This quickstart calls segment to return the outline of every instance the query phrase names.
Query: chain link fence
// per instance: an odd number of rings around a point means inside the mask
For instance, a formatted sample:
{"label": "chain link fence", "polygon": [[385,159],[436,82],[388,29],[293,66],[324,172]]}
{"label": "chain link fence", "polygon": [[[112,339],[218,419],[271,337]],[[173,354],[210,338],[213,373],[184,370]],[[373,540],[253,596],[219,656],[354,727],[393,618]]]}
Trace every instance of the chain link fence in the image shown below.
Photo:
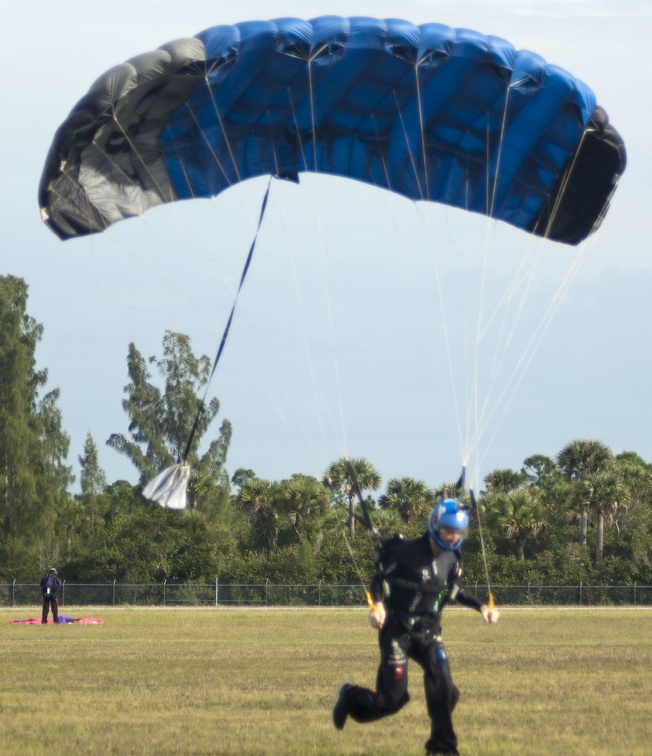
{"label": "chain link fence", "polygon": [[[168,582],[149,584],[103,583],[77,583],[64,581],[59,600],[60,606],[125,605],[164,606],[274,606],[278,607],[303,606],[354,606],[366,603],[362,585],[333,585],[320,582],[315,584],[278,584],[269,582],[250,584],[221,584],[217,578],[213,583],[199,584],[176,584]],[[577,585],[525,585],[491,586],[498,605],[529,606],[600,606],[621,605],[652,606],[652,586],[635,584],[625,586],[607,585],[589,585],[581,583]],[[11,607],[27,606],[41,603],[39,583],[14,583],[0,583],[0,606]],[[468,586],[481,601],[487,598],[487,585],[476,583]]]}

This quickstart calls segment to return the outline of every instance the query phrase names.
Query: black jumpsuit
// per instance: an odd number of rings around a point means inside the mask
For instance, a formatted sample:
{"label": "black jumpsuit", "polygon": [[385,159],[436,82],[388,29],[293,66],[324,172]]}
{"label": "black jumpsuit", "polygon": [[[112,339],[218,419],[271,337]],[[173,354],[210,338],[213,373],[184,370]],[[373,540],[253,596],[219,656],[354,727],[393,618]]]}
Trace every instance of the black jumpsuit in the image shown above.
{"label": "black jumpsuit", "polygon": [[380,659],[375,692],[358,686],[352,686],[347,694],[349,714],[357,722],[370,722],[394,713],[408,703],[408,658],[413,659],[423,668],[427,708],[431,721],[431,735],[426,744],[427,752],[457,755],[457,739],[452,723],[452,714],[460,694],[452,679],[446,652],[441,636],[441,612],[446,603],[453,600],[480,611],[481,603],[465,590],[462,580],[462,565],[459,551],[443,551],[434,556],[427,531],[421,538],[407,541],[397,537],[384,543],[381,553],[378,573],[372,583],[371,590],[374,601],[384,600],[388,615],[384,627],[379,631]]}
{"label": "black jumpsuit", "polygon": [[58,595],[62,585],[62,580],[55,575],[45,574],[40,582],[43,597],[42,606],[42,624],[47,624],[47,619],[50,607],[52,609],[53,621],[57,625],[59,620],[58,615]]}

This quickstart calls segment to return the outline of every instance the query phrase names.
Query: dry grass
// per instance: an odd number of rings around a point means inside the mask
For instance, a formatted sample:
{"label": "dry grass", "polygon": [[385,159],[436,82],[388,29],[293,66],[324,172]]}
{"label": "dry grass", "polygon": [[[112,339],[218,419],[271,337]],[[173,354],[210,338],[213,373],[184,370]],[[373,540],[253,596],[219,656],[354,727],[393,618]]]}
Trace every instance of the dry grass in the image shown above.
{"label": "dry grass", "polygon": [[[338,683],[346,679],[372,686],[377,662],[375,635],[366,625],[364,610],[289,610],[94,608],[66,609],[66,613],[103,617],[104,626],[8,626],[8,619],[28,616],[24,610],[0,610],[0,752],[9,756],[58,752],[124,754],[421,754],[429,731],[419,669],[411,667],[411,704],[397,715],[366,727],[349,723],[342,733],[332,729],[329,712]],[[500,754],[583,754],[649,754],[652,749],[652,610],[531,610],[505,609],[500,625],[487,628],[471,610],[447,610],[444,631],[455,680],[463,693],[455,718],[462,756]]]}

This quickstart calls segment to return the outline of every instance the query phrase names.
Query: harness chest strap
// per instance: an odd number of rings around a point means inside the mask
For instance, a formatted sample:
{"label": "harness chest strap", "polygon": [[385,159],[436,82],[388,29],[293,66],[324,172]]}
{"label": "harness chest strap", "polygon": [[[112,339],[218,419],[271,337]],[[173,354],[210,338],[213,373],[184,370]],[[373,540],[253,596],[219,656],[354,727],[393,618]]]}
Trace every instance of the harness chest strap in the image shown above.
{"label": "harness chest strap", "polygon": [[[437,594],[442,592],[442,585],[438,581],[430,580],[418,582],[406,580],[401,578],[389,579],[383,580],[383,584],[385,597],[389,596],[391,592],[391,586],[402,588],[422,594]],[[450,591],[450,599],[454,600],[459,592],[460,588],[455,582]]]}

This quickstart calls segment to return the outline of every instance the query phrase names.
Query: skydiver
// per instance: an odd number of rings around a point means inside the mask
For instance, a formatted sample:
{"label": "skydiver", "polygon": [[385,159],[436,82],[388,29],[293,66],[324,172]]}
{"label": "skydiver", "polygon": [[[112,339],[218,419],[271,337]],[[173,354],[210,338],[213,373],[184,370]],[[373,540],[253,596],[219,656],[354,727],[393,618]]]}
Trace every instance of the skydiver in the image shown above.
{"label": "skydiver", "polygon": [[427,754],[458,754],[457,739],[452,722],[452,714],[459,697],[459,691],[452,679],[447,655],[441,635],[441,612],[447,603],[454,600],[479,612],[487,623],[497,623],[499,611],[481,603],[464,587],[460,549],[469,525],[469,513],[456,499],[444,499],[437,503],[430,516],[427,531],[419,538],[407,541],[398,536],[383,541],[377,556],[377,571],[371,585],[373,604],[368,616],[371,626],[379,631],[380,660],[375,691],[347,683],[340,685],[332,713],[333,724],[341,731],[348,717],[359,723],[371,722],[395,713],[408,703],[408,659],[413,659],[423,668],[427,709],[431,720],[431,735],[425,745]]}
{"label": "skydiver", "polygon": [[58,595],[62,585],[62,581],[58,576],[55,568],[50,568],[40,581],[40,587],[43,595],[42,608],[42,624],[46,624],[50,606],[52,610],[53,620],[55,624],[59,624],[58,607]]}

